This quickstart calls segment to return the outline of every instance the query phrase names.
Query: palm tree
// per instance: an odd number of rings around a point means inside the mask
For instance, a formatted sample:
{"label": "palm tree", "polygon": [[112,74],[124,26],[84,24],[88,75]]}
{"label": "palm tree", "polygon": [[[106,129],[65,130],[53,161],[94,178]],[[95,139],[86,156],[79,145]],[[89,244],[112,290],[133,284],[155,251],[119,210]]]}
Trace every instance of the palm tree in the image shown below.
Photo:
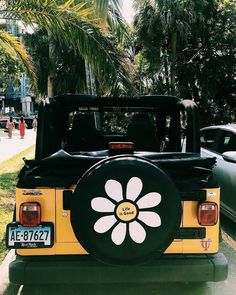
{"label": "palm tree", "polygon": [[[48,1],[40,0],[6,0],[0,1],[1,5],[0,12],[0,17],[7,19],[16,19],[21,20],[26,24],[39,28],[45,29],[47,33],[49,42],[49,63],[48,86],[48,96],[53,96],[53,86],[52,82],[54,77],[53,46],[53,41],[55,38],[80,52],[81,56],[91,64],[97,76],[101,75],[104,78],[116,80],[119,75],[125,81],[129,81],[127,74],[123,65],[121,56],[110,41],[104,34],[107,30],[105,23],[105,19],[108,12],[108,7],[109,0],[96,0],[87,2],[76,0],[59,1],[53,0]],[[19,43],[15,37],[13,37],[14,43],[5,42],[8,46],[8,50],[12,45],[12,49],[23,60],[34,83],[35,83],[35,75],[33,71],[32,65],[25,49]],[[113,6],[118,12],[119,6],[119,0],[112,0]],[[1,40],[6,40],[7,33],[0,31]]]}
{"label": "palm tree", "polygon": [[13,58],[21,60],[26,69],[28,75],[31,79],[33,87],[37,90],[37,80],[33,65],[32,64],[30,57],[27,52],[23,44],[20,43],[18,38],[10,34],[3,30],[0,30],[0,47],[6,52]]}
{"label": "palm tree", "polygon": [[203,29],[204,18],[202,12],[208,4],[204,1],[182,0],[175,1],[173,0],[147,0],[143,1],[139,0],[136,4],[136,9],[138,10],[138,14],[136,18],[135,24],[139,31],[145,26],[148,32],[153,34],[159,43],[155,46],[160,48],[160,56],[162,56],[162,62],[163,66],[159,67],[164,71],[164,75],[166,82],[166,84],[170,86],[169,92],[175,93],[175,80],[176,72],[175,74],[177,47],[178,45],[183,39],[187,40],[190,35],[192,24],[198,25],[199,29]]}

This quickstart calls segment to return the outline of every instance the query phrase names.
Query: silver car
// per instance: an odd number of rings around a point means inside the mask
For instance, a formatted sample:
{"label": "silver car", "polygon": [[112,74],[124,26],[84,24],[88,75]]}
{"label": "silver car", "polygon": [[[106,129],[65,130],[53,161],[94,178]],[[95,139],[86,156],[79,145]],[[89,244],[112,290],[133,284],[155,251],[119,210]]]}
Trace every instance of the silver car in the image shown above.
{"label": "silver car", "polygon": [[236,124],[230,124],[226,125],[222,125],[206,127],[201,129],[201,135],[200,139],[201,143],[201,156],[213,156],[217,158],[217,163],[213,170],[214,175],[219,184],[221,188],[221,212],[235,222],[236,222]]}

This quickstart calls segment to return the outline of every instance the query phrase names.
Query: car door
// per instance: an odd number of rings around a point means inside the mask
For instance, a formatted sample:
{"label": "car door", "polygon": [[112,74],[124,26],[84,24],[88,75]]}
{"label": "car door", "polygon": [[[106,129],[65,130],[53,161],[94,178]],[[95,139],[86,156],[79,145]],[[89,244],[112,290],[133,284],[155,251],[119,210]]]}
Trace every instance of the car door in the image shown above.
{"label": "car door", "polygon": [[[232,142],[236,142],[236,134],[230,131],[226,130],[222,130],[217,130],[212,130],[211,129],[212,133],[203,131],[201,135],[201,143],[202,147],[201,152],[202,156],[215,156],[217,160],[216,166],[214,167],[213,172],[221,188],[221,202],[222,212],[226,215],[232,219],[236,221],[236,168],[236,164],[231,162],[226,161],[222,156],[224,152],[232,150],[236,150],[236,146],[232,146]],[[210,144],[209,142],[210,134],[212,140]]]}

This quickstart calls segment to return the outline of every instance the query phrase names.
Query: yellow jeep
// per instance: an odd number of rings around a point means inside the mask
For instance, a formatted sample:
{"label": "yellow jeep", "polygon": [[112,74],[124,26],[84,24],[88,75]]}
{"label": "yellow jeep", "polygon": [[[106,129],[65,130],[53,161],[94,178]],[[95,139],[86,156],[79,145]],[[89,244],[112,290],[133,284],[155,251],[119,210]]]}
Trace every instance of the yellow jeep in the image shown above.
{"label": "yellow jeep", "polygon": [[198,112],[194,102],[170,96],[112,97],[97,97],[85,95],[67,95],[56,96],[41,104],[39,111],[35,160],[25,160],[25,166],[20,172],[16,190],[16,205],[15,220],[7,226],[6,242],[8,247],[16,250],[16,260],[10,264],[10,281],[17,284],[96,283],[150,283],[163,281],[182,282],[220,281],[227,277],[227,261],[223,254],[219,252],[219,215],[220,189],[212,177],[212,168],[215,163],[215,158],[200,158]]}

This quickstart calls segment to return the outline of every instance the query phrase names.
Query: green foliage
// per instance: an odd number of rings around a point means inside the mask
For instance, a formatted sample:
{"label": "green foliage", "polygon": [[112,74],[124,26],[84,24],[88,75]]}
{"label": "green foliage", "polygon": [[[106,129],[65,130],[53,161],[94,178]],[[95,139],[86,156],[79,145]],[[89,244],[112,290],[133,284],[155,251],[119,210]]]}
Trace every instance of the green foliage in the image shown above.
{"label": "green foliage", "polygon": [[12,56],[4,51],[3,49],[0,49],[0,86],[1,88],[5,88],[9,82],[9,81],[13,81],[14,86],[19,87],[20,79],[21,74],[24,73],[24,68],[22,62],[17,59],[12,58]]}
{"label": "green foliage", "polygon": [[[13,58],[14,60],[18,59],[25,67],[25,69],[32,82],[32,84],[36,89],[36,78],[35,74],[30,58],[23,45],[19,41],[18,37],[12,35],[1,29],[0,32],[0,47],[1,51],[10,56],[12,60]],[[0,11],[0,17],[1,15],[1,9]]]}
{"label": "green foliage", "polygon": [[236,109],[235,90],[236,86],[235,77],[236,70],[235,66],[236,30],[236,8],[235,1],[231,0],[224,1],[219,0],[201,1],[193,0],[167,1],[155,0],[157,1],[146,0],[143,6],[140,1],[135,19],[136,39],[136,53],[138,53],[137,82],[139,89],[143,90],[147,93],[157,93],[161,94],[166,93],[180,95],[181,97],[193,99],[198,102],[202,112],[204,125],[209,123],[230,121],[232,112]]}
{"label": "green foliage", "polygon": [[[48,1],[40,0],[19,0],[11,1],[4,1],[0,11],[0,17],[7,19],[18,19],[32,27],[42,29],[47,33],[48,45],[48,54],[45,55],[48,60],[46,68],[49,77],[48,81],[56,80],[55,68],[59,65],[55,63],[63,57],[63,55],[67,50],[69,54],[74,51],[76,56],[85,60],[92,65],[96,78],[103,80],[110,81],[110,89],[117,89],[122,85],[123,88],[133,88],[123,62],[123,56],[119,50],[114,46],[113,41],[108,38],[111,32],[116,32],[121,37],[122,20],[120,16],[119,7],[119,0],[110,1],[112,5],[111,10],[107,0],[80,1],[78,0],[59,1],[55,0]],[[53,54],[55,51],[55,45],[57,50],[63,48],[64,53],[60,57]],[[104,20],[109,13],[110,29],[109,31]],[[41,76],[39,84],[43,94],[46,92],[42,84],[43,80]],[[61,85],[57,80],[54,84]],[[66,66],[62,69],[67,72]],[[28,63],[28,68],[32,65]],[[114,12],[113,17],[111,12]],[[61,46],[57,47],[58,43]]]}
{"label": "green foliage", "polygon": [[127,94],[133,87],[127,70],[125,66],[125,55],[118,47],[118,41],[122,42],[127,36],[126,26],[122,19],[117,6],[118,1],[114,1],[115,4],[108,6],[108,27],[102,26],[102,30],[100,29],[101,23],[98,27],[93,23],[98,21],[97,15],[93,15],[91,3],[85,3],[85,1],[76,1],[81,4],[80,15],[84,11],[84,16],[87,15],[87,20],[85,21],[81,18],[73,19],[73,25],[65,27],[66,32],[65,36],[59,34],[51,27],[49,32],[49,28],[43,29],[36,29],[34,34],[25,36],[26,43],[33,60],[37,72],[39,89],[42,94],[47,94],[47,78],[49,74],[53,75],[53,82],[54,94],[69,92],[86,92],[86,80],[84,60],[88,61],[88,63],[92,65],[93,73],[97,81],[97,88],[98,94],[120,93],[123,92]]}
{"label": "green foliage", "polygon": [[[60,40],[54,38],[54,46],[53,59],[55,63],[55,74],[53,82],[55,95],[61,93],[67,93],[84,92],[86,87],[85,82],[86,84],[84,61],[81,57],[77,49],[72,48],[66,44],[58,41]],[[32,57],[33,62],[35,67],[38,79],[38,87],[41,94],[46,95],[47,93],[47,79],[49,71],[48,41],[47,32],[44,30],[37,30],[32,34],[28,34],[24,37],[24,41]]]}

